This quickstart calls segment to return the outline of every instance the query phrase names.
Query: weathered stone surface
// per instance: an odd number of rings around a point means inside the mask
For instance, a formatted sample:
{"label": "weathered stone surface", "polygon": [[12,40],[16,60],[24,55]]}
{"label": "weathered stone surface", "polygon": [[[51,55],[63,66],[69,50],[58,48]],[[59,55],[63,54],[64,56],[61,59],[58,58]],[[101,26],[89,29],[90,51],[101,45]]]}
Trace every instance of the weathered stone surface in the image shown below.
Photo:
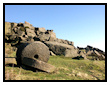
{"label": "weathered stone surface", "polygon": [[11,23],[7,22],[5,22],[5,35],[7,35],[12,34],[11,27]]}
{"label": "weathered stone surface", "polygon": [[95,50],[94,49],[94,54],[98,55],[96,56],[102,56]]}
{"label": "weathered stone surface", "polygon": [[35,28],[35,31],[44,32],[46,32],[45,28],[37,28],[39,27]]}
{"label": "weathered stone surface", "polygon": [[51,56],[56,56],[51,50],[50,53]]}
{"label": "weathered stone surface", "polygon": [[[5,53],[5,57],[8,57],[8,55],[9,54]],[[6,52],[6,49],[5,50]]]}
{"label": "weathered stone surface", "polygon": [[33,32],[35,31],[28,28],[26,28],[26,32],[27,36],[34,37],[36,36],[35,32]]}
{"label": "weathered stone surface", "polygon": [[26,21],[23,23],[30,25],[30,23]]}
{"label": "weathered stone surface", "polygon": [[87,60],[86,53],[81,51],[80,50],[78,54],[80,55],[78,56],[82,56],[85,60]]}
{"label": "weathered stone surface", "polygon": [[56,42],[46,41],[47,42],[43,42],[49,47],[49,49],[55,53],[57,55],[64,55],[66,57],[75,57],[79,54],[77,54],[78,50],[76,49],[74,49],[76,48],[70,45],[60,43]]}
{"label": "weathered stone surface", "polygon": [[23,57],[23,59],[22,63],[25,65],[39,69],[43,71],[49,72],[49,73],[54,71],[55,69],[56,68],[52,65],[47,63],[40,60],[35,59],[26,57]]}
{"label": "weathered stone surface", "polygon": [[50,34],[50,36],[49,41],[56,41],[56,34],[52,31]]}
{"label": "weathered stone surface", "polygon": [[87,51],[86,53],[89,57],[93,52],[93,50],[89,51]]}
{"label": "weathered stone surface", "polygon": [[33,58],[36,59],[46,62],[48,62],[50,54],[49,49],[46,45],[39,41],[36,41],[32,43],[23,43],[18,49],[17,54],[17,58],[18,64],[20,64],[19,61],[20,63],[23,59],[23,57]]}
{"label": "weathered stone surface", "polygon": [[[18,42],[25,41],[23,42],[29,41],[33,42],[34,41],[56,41],[57,42],[66,44],[74,46],[73,45],[75,44],[73,42],[66,40],[56,38],[56,34],[52,31],[54,30],[46,30],[45,28],[41,28],[37,27],[37,28],[32,26],[31,24],[25,21],[25,23],[20,22],[22,23],[11,23],[5,22],[8,24],[6,24],[8,28],[8,31],[5,32],[8,34],[10,34],[10,36],[5,36],[5,38],[7,41],[11,39],[8,38],[13,34],[17,34],[19,38]],[[28,37],[25,37],[26,36]]]}
{"label": "weathered stone surface", "polygon": [[17,27],[17,23],[12,22],[11,24],[11,28]]}
{"label": "weathered stone surface", "polygon": [[[17,61],[19,65],[23,64],[21,65],[26,65],[40,70],[48,72],[53,72],[55,69],[55,67],[47,63],[49,59],[50,54],[49,49],[46,45],[39,41],[35,41],[37,42],[29,43],[25,43],[20,46],[17,52]],[[20,62],[22,63],[19,63]]]}
{"label": "weathered stone surface", "polygon": [[40,33],[38,37],[40,41],[49,41],[50,35],[51,34],[47,34],[43,33],[41,35]]}
{"label": "weathered stone surface", "polygon": [[66,44],[74,46],[74,42],[66,40],[60,39],[57,38],[56,40],[57,42]]}
{"label": "weathered stone surface", "polygon": [[92,51],[88,51],[87,54],[89,56],[95,56],[97,60],[105,60],[105,56],[101,54],[95,50],[90,50]]}
{"label": "weathered stone surface", "polygon": [[10,57],[6,58],[5,56],[5,65],[8,64],[13,64],[17,65],[16,58],[8,58]]}
{"label": "weathered stone surface", "polygon": [[105,56],[103,55],[101,55],[102,60],[105,60]]}
{"label": "weathered stone surface", "polygon": [[94,49],[94,53],[96,57],[98,57],[99,60],[105,60],[105,56],[101,54],[95,50]]}
{"label": "weathered stone surface", "polygon": [[105,55],[105,52],[97,48],[95,48],[91,46],[87,45],[87,47],[85,48],[87,52],[92,50],[96,50],[99,54]]}
{"label": "weathered stone surface", "polygon": [[16,26],[14,29],[13,27],[13,31],[16,35],[18,32],[18,28]]}

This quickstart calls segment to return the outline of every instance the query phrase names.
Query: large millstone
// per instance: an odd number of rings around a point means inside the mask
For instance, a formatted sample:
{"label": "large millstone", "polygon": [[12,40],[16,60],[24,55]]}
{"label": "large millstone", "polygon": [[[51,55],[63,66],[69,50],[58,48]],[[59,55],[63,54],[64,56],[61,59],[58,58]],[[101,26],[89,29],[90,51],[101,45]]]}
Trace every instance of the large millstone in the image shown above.
{"label": "large millstone", "polygon": [[[37,42],[29,43],[25,43],[20,46],[17,53],[18,59],[17,57],[18,64],[21,64],[36,68],[47,72],[52,72],[55,68],[55,67],[49,64],[47,64],[47,63],[49,59],[50,54],[49,49],[46,45],[39,41],[35,41]],[[51,68],[49,68],[50,65]],[[19,63],[20,62],[22,63]]]}
{"label": "large millstone", "polygon": [[26,46],[23,50],[21,54],[21,60],[25,57],[38,59],[39,60],[46,62],[48,62],[50,54],[48,53],[50,53],[48,47],[46,45],[39,41],[37,41],[32,43],[31,43]]}

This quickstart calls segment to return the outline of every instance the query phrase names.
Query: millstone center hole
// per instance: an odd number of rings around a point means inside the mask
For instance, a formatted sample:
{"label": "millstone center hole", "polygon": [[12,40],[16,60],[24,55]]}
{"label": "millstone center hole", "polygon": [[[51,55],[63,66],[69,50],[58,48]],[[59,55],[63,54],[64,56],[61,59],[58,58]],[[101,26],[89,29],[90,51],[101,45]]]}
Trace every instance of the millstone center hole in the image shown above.
{"label": "millstone center hole", "polygon": [[37,55],[35,55],[34,58],[38,59],[39,56]]}

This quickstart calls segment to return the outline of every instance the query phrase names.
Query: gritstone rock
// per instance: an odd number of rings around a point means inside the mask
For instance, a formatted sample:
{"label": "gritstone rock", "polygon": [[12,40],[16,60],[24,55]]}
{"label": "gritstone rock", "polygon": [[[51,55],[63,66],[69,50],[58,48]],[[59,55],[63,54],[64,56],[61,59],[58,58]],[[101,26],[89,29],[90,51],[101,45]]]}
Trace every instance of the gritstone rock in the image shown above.
{"label": "gritstone rock", "polygon": [[90,49],[87,53],[88,56],[95,56],[97,60],[105,60],[105,56],[104,55],[99,53],[99,52],[95,50],[91,50],[90,52]]}
{"label": "gritstone rock", "polygon": [[27,36],[34,37],[36,36],[35,32],[33,32],[35,31],[28,28],[26,28],[26,32]]}
{"label": "gritstone rock", "polygon": [[[47,30],[44,28],[34,27],[29,23],[25,21],[25,23],[15,23],[11,22],[13,23],[5,22],[5,39],[8,41],[12,40],[10,38],[11,36],[16,34],[18,37],[18,42],[22,42],[31,41],[31,42],[38,41],[56,41],[57,42],[66,44],[74,46],[73,45],[75,44],[73,42],[66,40],[56,38],[56,34],[52,31],[54,30]],[[15,40],[10,41],[12,42]]]}
{"label": "gritstone rock", "polygon": [[22,63],[23,61],[23,64],[31,67],[39,69],[43,71],[49,72],[50,73],[54,71],[55,69],[56,68],[52,65],[47,63],[40,60],[35,59],[26,57],[24,57]]}
{"label": "gritstone rock", "polygon": [[[50,54],[49,49],[46,45],[39,41],[35,41],[37,42],[29,43],[23,43],[19,48],[17,52],[17,60],[18,64],[21,65],[22,64],[30,66],[47,72],[51,72],[56,69],[55,68],[55,67],[49,64],[47,64],[47,63],[49,59]],[[50,66],[53,68],[48,69],[50,68],[45,68]],[[21,63],[18,62],[23,62]],[[26,61],[28,62],[25,62]],[[29,63],[30,62],[32,63]]]}
{"label": "gritstone rock", "polygon": [[78,50],[77,49],[76,50],[74,46],[73,48],[73,46],[61,43],[49,41],[45,41],[47,42],[43,42],[49,47],[49,49],[55,53],[57,55],[64,55],[66,57],[75,57],[79,54],[77,54]]}
{"label": "gritstone rock", "polygon": [[56,56],[51,50],[50,53],[51,56]]}
{"label": "gritstone rock", "polygon": [[17,65],[16,58],[12,58],[11,56],[11,58],[7,57],[5,57],[5,65],[9,64],[13,64]]}

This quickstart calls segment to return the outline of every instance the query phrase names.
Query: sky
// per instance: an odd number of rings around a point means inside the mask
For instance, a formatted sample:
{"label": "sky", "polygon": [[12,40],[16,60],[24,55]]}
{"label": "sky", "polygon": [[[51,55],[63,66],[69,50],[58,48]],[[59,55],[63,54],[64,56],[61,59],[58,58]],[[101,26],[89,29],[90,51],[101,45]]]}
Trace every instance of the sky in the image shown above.
{"label": "sky", "polygon": [[56,33],[56,37],[60,39],[62,39],[72,41],[74,42],[74,46],[77,47],[77,46],[82,47],[87,47],[85,46],[90,45],[92,46],[100,49],[104,51],[105,51],[105,6],[103,5],[5,5],[5,21],[10,22],[15,22],[17,23],[26,21],[30,23],[35,27],[44,27],[47,31],[47,29],[51,30],[52,29]]}

